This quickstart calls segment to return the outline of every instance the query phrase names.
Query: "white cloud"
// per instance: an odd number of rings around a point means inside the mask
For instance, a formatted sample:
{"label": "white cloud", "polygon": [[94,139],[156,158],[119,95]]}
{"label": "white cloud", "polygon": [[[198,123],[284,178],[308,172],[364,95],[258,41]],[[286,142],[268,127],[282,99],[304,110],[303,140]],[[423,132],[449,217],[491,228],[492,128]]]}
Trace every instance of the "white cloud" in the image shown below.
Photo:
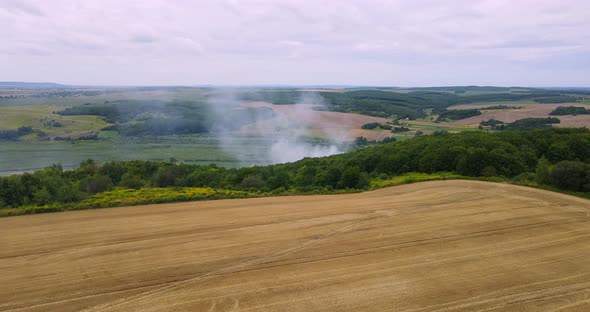
{"label": "white cloud", "polygon": [[[252,84],[257,83],[280,84],[298,83],[309,84],[355,84],[372,83],[384,85],[499,84],[507,84],[505,76],[522,80],[515,83],[525,85],[534,83],[548,85],[569,84],[590,85],[590,77],[572,71],[572,66],[560,77],[559,72],[575,53],[576,58],[590,57],[590,20],[586,17],[590,9],[590,1],[580,0],[472,0],[437,1],[427,0],[305,1],[301,0],[189,1],[43,0],[1,0],[0,5],[0,37],[4,39],[0,51],[0,80],[37,80],[95,84],[100,83],[147,84]],[[42,58],[47,70],[40,72],[30,67],[31,58]],[[92,76],[80,75],[76,67],[95,71]],[[146,64],[163,68],[146,68]]]}
{"label": "white cloud", "polygon": [[385,48],[385,45],[382,43],[377,43],[363,42],[359,42],[361,43],[357,43],[354,47],[354,49],[365,52],[372,51],[376,51],[381,50]]}
{"label": "white cloud", "polygon": [[42,10],[37,6],[29,1],[23,0],[3,0],[0,4],[0,10],[4,10],[15,13],[20,14],[26,14],[36,16],[43,16],[44,14]]}
{"label": "white cloud", "polygon": [[204,50],[201,44],[190,38],[184,37],[177,37],[172,40],[182,49],[184,49],[189,52],[202,53]]}

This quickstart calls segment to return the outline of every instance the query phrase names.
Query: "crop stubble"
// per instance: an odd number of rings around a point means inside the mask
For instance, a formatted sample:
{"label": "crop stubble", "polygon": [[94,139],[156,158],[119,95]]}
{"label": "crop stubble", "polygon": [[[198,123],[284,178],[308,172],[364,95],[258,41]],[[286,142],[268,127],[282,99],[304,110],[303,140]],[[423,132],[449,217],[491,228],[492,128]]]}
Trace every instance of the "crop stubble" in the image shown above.
{"label": "crop stubble", "polygon": [[282,197],[153,205],[15,217],[0,219],[0,311],[415,311],[587,311],[590,307],[590,201],[555,193],[510,185],[470,181],[435,181],[401,186],[358,194]]}

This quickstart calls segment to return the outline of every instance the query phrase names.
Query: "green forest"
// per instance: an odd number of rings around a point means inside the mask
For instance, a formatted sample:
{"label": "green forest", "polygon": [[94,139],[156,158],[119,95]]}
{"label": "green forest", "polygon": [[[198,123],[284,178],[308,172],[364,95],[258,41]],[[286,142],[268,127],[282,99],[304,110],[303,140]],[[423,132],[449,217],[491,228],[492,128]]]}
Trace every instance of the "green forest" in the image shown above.
{"label": "green forest", "polygon": [[551,115],[559,116],[562,115],[583,115],[590,114],[590,109],[583,107],[568,106],[568,107],[564,106],[560,106],[553,110],[550,114]]}
{"label": "green forest", "polygon": [[505,123],[501,121],[493,119],[488,120],[480,122],[479,128],[483,130],[486,126],[488,129],[501,131],[504,130],[525,130],[544,129],[551,128],[553,124],[560,124],[560,119],[553,117],[546,118],[526,118],[517,120],[511,123]]}
{"label": "green forest", "polygon": [[451,120],[458,120],[467,118],[475,116],[482,115],[481,114],[480,110],[476,109],[460,109],[458,110],[446,110],[442,111],[437,119],[438,121]]}
{"label": "green forest", "polygon": [[[494,179],[573,192],[586,196],[590,195],[590,129],[561,129],[551,128],[528,131],[472,132],[453,134],[440,132],[403,141],[365,146],[344,154],[320,158],[308,158],[292,163],[231,169],[209,165],[194,165],[170,162],[128,161],[99,164],[92,160],[83,161],[76,170],[64,170],[57,164],[36,172],[10,176],[0,178],[0,214],[6,215],[114,206],[122,203],[116,198],[133,191],[166,190],[154,202],[189,200],[204,198],[225,198],[282,194],[343,192],[364,190],[381,185],[379,181],[386,181],[402,175],[420,173],[443,177],[456,177]],[[187,188],[205,188],[207,195],[186,196]]]}
{"label": "green forest", "polygon": [[[388,91],[372,89],[353,90],[345,92],[319,92],[324,105],[317,109],[341,112],[350,112],[379,117],[389,117],[394,115],[401,119],[407,118],[414,119],[426,116],[425,109],[435,109],[441,112],[445,112],[446,108],[454,105],[484,102],[531,100],[538,103],[554,103],[575,102],[589,95],[587,91],[565,90],[553,90],[524,88],[516,89],[497,87],[477,87],[412,88],[406,93],[398,92],[394,89]],[[314,93],[307,91],[281,90],[241,92],[238,96],[239,100],[258,101],[263,101],[275,104],[295,104],[300,102],[306,93]],[[490,93],[476,93],[478,92],[492,92]]]}

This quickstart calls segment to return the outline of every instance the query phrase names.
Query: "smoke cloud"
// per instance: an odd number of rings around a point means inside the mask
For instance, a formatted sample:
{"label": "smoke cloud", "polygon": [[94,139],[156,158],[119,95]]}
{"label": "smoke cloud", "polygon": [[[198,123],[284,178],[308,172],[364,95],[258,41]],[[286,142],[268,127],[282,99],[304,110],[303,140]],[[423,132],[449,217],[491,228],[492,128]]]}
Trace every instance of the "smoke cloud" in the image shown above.
{"label": "smoke cloud", "polygon": [[[337,122],[333,120],[325,120],[321,119],[322,110],[325,110],[325,104],[322,97],[316,92],[303,92],[297,104],[281,105],[274,105],[263,102],[241,102],[235,90],[223,89],[215,91],[208,99],[208,108],[221,122],[215,125],[213,131],[219,135],[218,142],[223,151],[237,158],[241,165],[272,164],[291,162],[308,157],[322,157],[342,153],[346,150],[346,144],[341,143],[347,139],[347,132],[338,126]],[[237,110],[249,110],[248,114],[233,114]],[[248,121],[234,119],[244,115],[250,117]],[[237,128],[230,125],[245,125]],[[274,112],[269,115],[269,108]]]}

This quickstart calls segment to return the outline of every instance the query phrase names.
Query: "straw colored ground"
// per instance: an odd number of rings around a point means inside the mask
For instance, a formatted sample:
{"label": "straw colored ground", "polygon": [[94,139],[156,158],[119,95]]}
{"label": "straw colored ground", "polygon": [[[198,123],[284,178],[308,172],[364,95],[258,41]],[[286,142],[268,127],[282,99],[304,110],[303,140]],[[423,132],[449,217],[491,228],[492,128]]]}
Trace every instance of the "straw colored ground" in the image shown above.
{"label": "straw colored ground", "polygon": [[312,136],[329,138],[342,141],[351,141],[359,136],[363,136],[371,140],[381,140],[385,137],[393,136],[390,132],[380,132],[361,129],[362,125],[373,122],[385,123],[391,120],[389,119],[369,116],[351,113],[346,113],[326,111],[315,111],[311,108],[318,105],[307,104],[285,105],[275,105],[265,102],[242,102],[241,107],[271,107],[276,116],[271,119],[258,122],[252,125],[247,125],[241,128],[239,133],[248,134],[268,134],[294,136]]}
{"label": "straw colored ground", "polygon": [[[500,105],[504,105],[522,107],[521,109],[489,110],[483,110],[481,115],[460,120],[451,123],[456,126],[477,126],[483,120],[494,119],[509,123],[526,118],[536,118],[557,117],[561,122],[553,126],[558,127],[590,127],[590,115],[580,115],[550,116],[549,114],[556,108],[562,106],[574,106],[590,108],[590,106],[583,103],[571,103],[549,104],[522,104],[518,102],[505,102]],[[459,105],[450,107],[449,109],[478,109],[485,105],[477,104]],[[487,106],[492,106],[489,103]]]}
{"label": "straw colored ground", "polygon": [[168,204],[5,218],[0,220],[0,311],[414,311],[588,311],[590,307],[590,201],[561,194],[511,185],[449,180],[412,184],[363,193],[338,195],[283,197]]}

